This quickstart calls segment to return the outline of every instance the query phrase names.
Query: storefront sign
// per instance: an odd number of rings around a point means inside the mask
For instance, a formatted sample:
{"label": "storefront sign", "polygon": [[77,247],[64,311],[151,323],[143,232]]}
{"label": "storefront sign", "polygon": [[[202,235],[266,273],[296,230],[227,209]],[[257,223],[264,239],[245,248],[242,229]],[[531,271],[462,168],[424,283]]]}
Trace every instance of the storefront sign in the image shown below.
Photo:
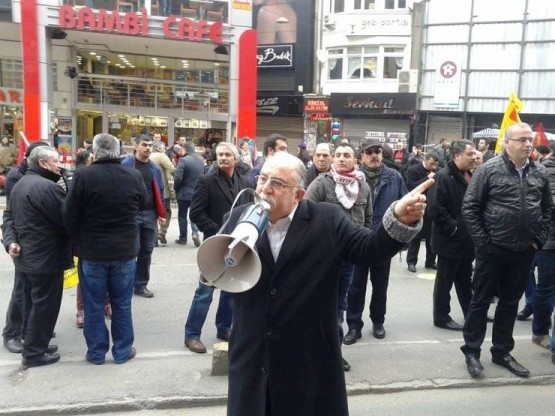
{"label": "storefront sign", "polygon": [[252,5],[251,0],[233,0],[232,4],[232,8],[235,9],[244,10],[248,11],[252,10]]}
{"label": "storefront sign", "polygon": [[313,121],[326,121],[330,119],[330,114],[326,113],[314,113],[310,114],[310,120]]}
{"label": "storefront sign", "polygon": [[385,132],[381,131],[366,131],[365,134],[365,138],[377,138],[383,141],[385,136]]}
{"label": "storefront sign", "polygon": [[12,106],[17,107],[23,106],[23,89],[4,88],[0,88],[0,105],[8,105]]}
{"label": "storefront sign", "polygon": [[333,115],[366,114],[411,114],[414,112],[416,100],[416,94],[410,93],[382,93],[374,94],[360,93],[354,94],[332,93],[330,99],[330,111]]}
{"label": "storefront sign", "polygon": [[296,115],[302,115],[302,110],[301,106],[302,100],[302,96],[288,95],[284,96],[258,96],[256,104],[256,113],[259,115],[275,116]]}
{"label": "storefront sign", "polygon": [[[108,33],[117,33],[135,36],[149,36],[149,17],[144,7],[140,13],[134,12],[121,13],[116,10],[108,11],[103,9],[95,10],[88,7],[83,7],[76,9],[68,5],[62,5],[59,10],[59,26],[63,29],[72,29]],[[197,21],[186,18],[182,18],[175,16],[167,16],[163,22],[162,28],[165,38],[199,42],[210,40],[216,43],[222,43],[222,21],[211,23],[205,20]]]}
{"label": "storefront sign", "polygon": [[361,15],[352,15],[348,16],[347,25],[347,34],[353,36],[410,36],[411,24],[410,19],[410,15],[400,15],[386,14],[382,15],[378,14],[375,15],[363,14]]}
{"label": "storefront sign", "polygon": [[461,58],[451,59],[455,57],[441,57],[436,63],[435,86],[434,91],[433,108],[446,108],[459,109],[460,90],[461,70]]}
{"label": "storefront sign", "polygon": [[329,113],[329,97],[317,97],[313,98],[305,97],[304,112],[307,113]]}
{"label": "storefront sign", "polygon": [[277,68],[275,67],[290,68],[293,66],[293,45],[273,45],[269,46],[257,46],[257,64],[258,68]]}

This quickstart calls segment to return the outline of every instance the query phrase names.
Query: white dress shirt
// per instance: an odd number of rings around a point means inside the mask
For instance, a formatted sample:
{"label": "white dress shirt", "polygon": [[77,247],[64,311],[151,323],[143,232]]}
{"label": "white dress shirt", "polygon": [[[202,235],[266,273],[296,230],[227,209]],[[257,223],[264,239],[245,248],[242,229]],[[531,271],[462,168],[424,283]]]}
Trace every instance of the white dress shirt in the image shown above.
{"label": "white dress shirt", "polygon": [[273,225],[269,220],[266,232],[274,260],[276,263],[279,256],[280,251],[285,238],[297,208],[299,204],[297,204],[292,211],[288,216],[279,220]]}

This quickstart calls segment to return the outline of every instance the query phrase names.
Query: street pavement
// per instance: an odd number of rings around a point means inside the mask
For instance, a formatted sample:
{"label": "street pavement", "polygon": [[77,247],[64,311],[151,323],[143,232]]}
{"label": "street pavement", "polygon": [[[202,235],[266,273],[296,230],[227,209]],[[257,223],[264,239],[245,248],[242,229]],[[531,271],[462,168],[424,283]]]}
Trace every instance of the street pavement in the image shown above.
{"label": "street pavement", "polygon": [[[151,299],[133,297],[133,314],[137,357],[123,365],[115,365],[109,353],[103,366],[95,366],[85,361],[86,347],[82,332],[75,327],[75,288],[65,290],[60,314],[56,328],[57,336],[52,342],[59,346],[60,362],[52,365],[24,370],[20,368],[21,357],[0,347],[0,415],[90,414],[97,413],[114,414],[118,412],[157,409],[178,409],[225,405],[227,390],[227,377],[210,376],[212,344],[216,343],[215,307],[211,308],[202,337],[209,350],[207,354],[193,354],[184,347],[184,324],[197,283],[198,273],[195,260],[197,250],[193,245],[179,246],[173,242],[178,235],[175,209],[168,236],[168,246],[156,248],[153,256],[150,288],[156,295]],[[398,255],[392,261],[387,315],[385,325],[387,335],[384,340],[374,339],[371,334],[371,322],[366,314],[362,339],[354,345],[343,347],[344,356],[353,367],[345,376],[350,397],[366,394],[492,386],[531,385],[555,385],[555,366],[551,362],[550,352],[531,343],[531,322],[516,322],[514,356],[532,371],[531,377],[522,379],[491,363],[488,349],[491,344],[491,327],[484,344],[483,360],[485,377],[474,381],[467,374],[463,356],[459,349],[462,343],[462,333],[435,328],[432,323],[432,295],[434,274],[423,268],[424,245],[422,247],[417,274],[409,273]],[[13,265],[7,254],[0,252],[0,314],[6,310],[13,281]],[[458,323],[463,321],[460,308],[454,299],[452,316]]]}

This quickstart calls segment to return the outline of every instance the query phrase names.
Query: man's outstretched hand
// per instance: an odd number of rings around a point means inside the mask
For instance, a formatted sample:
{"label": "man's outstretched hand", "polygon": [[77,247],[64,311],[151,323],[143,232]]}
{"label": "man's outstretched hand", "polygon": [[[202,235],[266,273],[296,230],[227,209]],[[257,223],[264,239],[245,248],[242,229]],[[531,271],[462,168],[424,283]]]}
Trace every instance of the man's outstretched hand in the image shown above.
{"label": "man's outstretched hand", "polygon": [[406,225],[412,225],[421,219],[424,214],[426,206],[426,196],[422,193],[434,184],[434,179],[429,179],[424,182],[408,193],[396,203],[394,210],[394,214],[399,221]]}

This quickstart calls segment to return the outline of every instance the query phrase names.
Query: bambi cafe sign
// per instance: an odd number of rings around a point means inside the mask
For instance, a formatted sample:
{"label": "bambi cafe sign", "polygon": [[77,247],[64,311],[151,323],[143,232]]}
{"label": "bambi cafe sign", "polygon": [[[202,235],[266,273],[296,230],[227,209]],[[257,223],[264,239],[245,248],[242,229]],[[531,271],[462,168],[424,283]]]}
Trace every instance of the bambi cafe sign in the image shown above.
{"label": "bambi cafe sign", "polygon": [[[121,13],[116,10],[108,11],[103,9],[96,11],[87,7],[75,9],[67,4],[59,8],[59,26],[63,29],[72,29],[108,33],[117,33],[135,36],[149,36],[149,17],[145,8],[139,13],[133,12]],[[209,39],[216,43],[222,43],[222,22],[216,22],[209,24],[206,20],[196,21],[186,18],[182,18],[175,16],[169,16],[163,21],[162,28],[165,38],[200,42]]]}

